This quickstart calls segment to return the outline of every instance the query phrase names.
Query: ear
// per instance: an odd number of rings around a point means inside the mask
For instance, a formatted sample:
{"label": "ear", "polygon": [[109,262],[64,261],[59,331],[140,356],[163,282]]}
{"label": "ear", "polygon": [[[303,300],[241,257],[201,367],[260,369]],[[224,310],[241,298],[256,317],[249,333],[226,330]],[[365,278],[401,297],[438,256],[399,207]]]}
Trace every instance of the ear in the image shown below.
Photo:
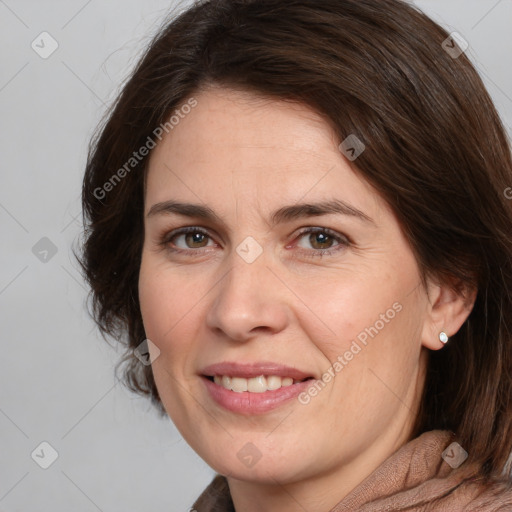
{"label": "ear", "polygon": [[467,319],[473,308],[477,293],[476,288],[470,288],[459,282],[447,282],[443,284],[438,283],[428,280],[427,285],[427,293],[429,301],[427,313],[423,327],[422,334],[422,345],[432,350],[440,350],[445,344],[439,339],[439,333],[444,332],[449,338],[457,333],[460,328]]}

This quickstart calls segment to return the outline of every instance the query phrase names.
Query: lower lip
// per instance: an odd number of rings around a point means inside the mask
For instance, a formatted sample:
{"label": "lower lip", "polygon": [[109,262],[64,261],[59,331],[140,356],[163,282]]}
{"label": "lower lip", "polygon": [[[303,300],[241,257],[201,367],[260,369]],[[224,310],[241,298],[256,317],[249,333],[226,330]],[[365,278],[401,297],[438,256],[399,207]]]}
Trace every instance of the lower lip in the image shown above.
{"label": "lower lip", "polygon": [[262,393],[246,392],[236,392],[225,388],[216,384],[207,378],[202,376],[202,379],[211,396],[216,403],[229,411],[242,414],[262,414],[275,409],[295,398],[311,385],[311,380],[301,382],[280,388],[276,390],[270,390]]}

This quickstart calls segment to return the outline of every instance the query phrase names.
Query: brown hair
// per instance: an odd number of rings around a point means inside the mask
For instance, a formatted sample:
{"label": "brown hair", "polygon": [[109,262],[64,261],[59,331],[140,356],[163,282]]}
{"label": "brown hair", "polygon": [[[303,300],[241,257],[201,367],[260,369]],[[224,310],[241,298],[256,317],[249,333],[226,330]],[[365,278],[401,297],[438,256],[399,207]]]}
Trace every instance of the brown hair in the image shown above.
{"label": "brown hair", "polygon": [[479,76],[465,54],[455,57],[442,47],[449,34],[412,5],[398,0],[214,0],[195,4],[160,31],[137,66],[91,146],[83,187],[83,215],[87,226],[81,262],[92,291],[94,317],[103,332],[127,344],[125,376],[129,388],[149,396],[163,410],[150,367],[142,365],[131,353],[145,338],[138,298],[138,279],[144,231],[143,222],[145,159],[112,185],[112,178],[132,156],[181,104],[206,85],[213,84],[256,92],[274,98],[300,102],[311,106],[330,123],[341,140],[354,133],[367,147],[355,162],[357,171],[383,196],[398,217],[424,276],[433,276],[462,290],[478,287],[477,299],[467,321],[442,350],[430,353],[423,398],[414,433],[446,428],[456,433],[458,441],[481,466],[484,477],[503,471],[512,447],[512,337],[508,322],[512,321],[512,204],[503,193],[512,183],[511,154],[504,128]]}

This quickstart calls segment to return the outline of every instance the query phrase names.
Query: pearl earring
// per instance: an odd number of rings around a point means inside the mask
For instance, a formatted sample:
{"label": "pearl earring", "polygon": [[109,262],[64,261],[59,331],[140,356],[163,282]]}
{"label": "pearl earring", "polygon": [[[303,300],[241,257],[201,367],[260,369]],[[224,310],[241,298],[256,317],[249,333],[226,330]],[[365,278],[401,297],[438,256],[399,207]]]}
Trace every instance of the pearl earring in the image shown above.
{"label": "pearl earring", "polygon": [[442,330],[439,334],[439,340],[444,344],[446,344],[448,341],[448,335],[443,331]]}

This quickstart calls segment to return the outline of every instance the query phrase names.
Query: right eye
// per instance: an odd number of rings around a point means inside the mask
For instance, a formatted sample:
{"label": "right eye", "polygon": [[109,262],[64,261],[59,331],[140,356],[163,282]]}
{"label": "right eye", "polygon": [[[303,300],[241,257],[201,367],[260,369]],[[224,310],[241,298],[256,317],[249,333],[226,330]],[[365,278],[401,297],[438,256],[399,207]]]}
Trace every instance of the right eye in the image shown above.
{"label": "right eye", "polygon": [[[164,235],[161,242],[167,249],[173,252],[183,252],[187,253],[194,252],[198,249],[214,246],[213,241],[208,233],[203,229],[196,227],[187,227],[178,229]],[[208,245],[208,240],[212,241],[212,245]]]}

